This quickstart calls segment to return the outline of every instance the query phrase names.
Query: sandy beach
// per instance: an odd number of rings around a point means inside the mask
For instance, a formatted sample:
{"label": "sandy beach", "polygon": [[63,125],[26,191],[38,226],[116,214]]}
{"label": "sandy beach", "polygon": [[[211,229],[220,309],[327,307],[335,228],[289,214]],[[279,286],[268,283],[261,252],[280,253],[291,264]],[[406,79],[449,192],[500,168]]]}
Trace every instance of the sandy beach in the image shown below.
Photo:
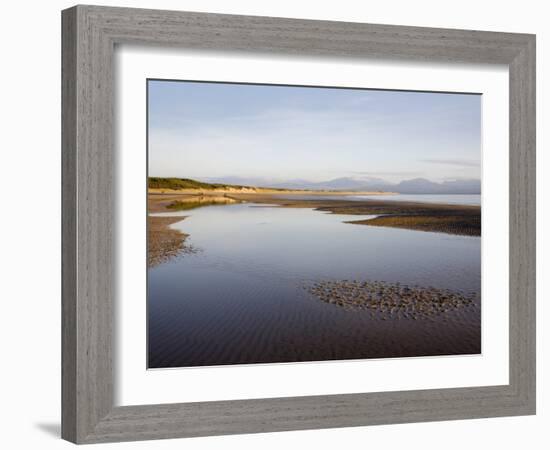
{"label": "sandy beach", "polygon": [[[378,217],[365,220],[342,220],[348,224],[397,228],[469,236],[481,236],[481,211],[479,206],[467,205],[443,205],[431,203],[401,202],[382,200],[367,200],[357,201],[327,198],[327,192],[308,192],[308,196],[320,198],[312,199],[289,198],[289,194],[302,195],[301,191],[285,191],[285,198],[280,197],[281,193],[230,193],[226,191],[213,191],[205,192],[194,190],[185,190],[185,192],[163,193],[152,190],[148,196],[148,213],[184,211],[206,206],[242,203],[270,204],[288,208],[308,208],[331,213],[351,216],[356,215],[374,215]],[[174,223],[180,221],[183,217],[161,217],[148,215],[148,264],[152,266],[168,260],[180,253],[191,250],[185,246],[186,235],[169,227]]]}
{"label": "sandy beach", "polygon": [[185,242],[187,235],[170,227],[171,224],[181,221],[185,217],[161,217],[149,215],[147,219],[147,228],[148,266],[152,267],[167,261],[181,252],[186,251]]}
{"label": "sandy beach", "polygon": [[[346,220],[346,223],[361,225],[391,227],[422,231],[438,232],[458,235],[481,236],[481,207],[473,205],[454,205],[430,203],[389,201],[384,199],[376,200],[371,199],[359,201],[325,198],[330,195],[337,196],[348,195],[347,193],[307,192],[308,197],[320,197],[304,199],[298,198],[303,192],[287,191],[282,198],[280,193],[247,193],[209,192],[188,192],[168,193],[149,192],[148,205],[149,212],[155,212],[191,209],[202,206],[240,202],[277,205],[282,207],[307,208],[343,215],[375,215],[379,217],[366,220]],[[297,198],[292,198],[295,194]]]}
{"label": "sandy beach", "polygon": [[[460,235],[481,236],[481,207],[473,205],[455,205],[413,202],[403,202],[383,200],[364,200],[360,201],[335,199],[292,199],[286,198],[282,199],[277,196],[257,195],[252,194],[246,195],[234,195],[236,199],[250,202],[275,204],[285,207],[301,207],[345,215],[375,215],[379,217],[366,220],[349,220],[345,223],[374,226],[381,226]],[[318,195],[324,198],[324,193]]]}
{"label": "sandy beach", "polygon": [[150,340],[149,367],[165,367],[286,362],[462,354],[475,354],[480,352],[480,317],[479,238],[381,227],[355,226],[344,222],[349,216],[321,212],[306,208],[290,208],[244,203],[205,207],[177,212],[186,219],[169,226],[188,234],[184,244],[196,246],[200,251],[193,254],[180,253],[165,263],[157,265],[149,269]]}

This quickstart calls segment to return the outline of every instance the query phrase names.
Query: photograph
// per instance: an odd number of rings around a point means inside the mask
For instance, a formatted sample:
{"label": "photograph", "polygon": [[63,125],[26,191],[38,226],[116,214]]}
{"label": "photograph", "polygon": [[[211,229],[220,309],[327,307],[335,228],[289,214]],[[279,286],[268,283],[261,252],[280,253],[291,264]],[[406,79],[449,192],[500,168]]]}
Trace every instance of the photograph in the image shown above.
{"label": "photograph", "polygon": [[482,94],[467,92],[436,92],[371,89],[360,87],[309,86],[147,79],[147,93],[147,327],[147,368],[155,369],[252,364],[294,363],[385,358],[435,357],[481,354],[481,318]]}
{"label": "photograph", "polygon": [[466,1],[450,5],[432,0],[375,2],[224,1],[220,0],[103,1],[96,4],[35,0],[3,3],[2,137],[4,186],[2,352],[2,449],[60,450],[85,444],[89,450],[327,450],[368,446],[385,450],[535,450],[549,448],[550,392],[543,369],[549,369],[550,268],[550,175],[549,137],[550,99],[550,28],[544,2]]}

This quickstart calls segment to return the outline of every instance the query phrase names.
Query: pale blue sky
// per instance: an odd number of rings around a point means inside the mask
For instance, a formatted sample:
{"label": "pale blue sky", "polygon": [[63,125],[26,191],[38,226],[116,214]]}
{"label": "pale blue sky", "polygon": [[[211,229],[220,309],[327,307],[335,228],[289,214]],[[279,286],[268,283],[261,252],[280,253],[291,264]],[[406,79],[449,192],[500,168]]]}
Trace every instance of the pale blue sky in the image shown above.
{"label": "pale blue sky", "polygon": [[419,177],[437,181],[453,179],[480,178],[481,132],[481,95],[475,95],[275,86],[166,81],[149,81],[149,176],[165,176],[204,179],[230,176],[280,181],[295,179],[321,181],[342,177],[379,177],[393,182]]}

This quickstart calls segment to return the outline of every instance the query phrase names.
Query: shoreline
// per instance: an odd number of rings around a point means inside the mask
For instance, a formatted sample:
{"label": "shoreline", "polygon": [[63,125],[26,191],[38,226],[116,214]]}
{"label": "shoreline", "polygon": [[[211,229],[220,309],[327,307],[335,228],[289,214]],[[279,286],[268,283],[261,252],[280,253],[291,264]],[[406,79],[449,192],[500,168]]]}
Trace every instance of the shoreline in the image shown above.
{"label": "shoreline", "polygon": [[147,262],[148,268],[154,267],[171,259],[181,253],[186,251],[193,253],[194,249],[185,245],[185,241],[189,235],[170,227],[174,223],[184,220],[187,217],[169,217],[155,216],[147,215]]}
{"label": "shoreline", "polygon": [[[218,204],[245,203],[259,203],[275,205],[288,208],[307,208],[328,213],[352,216],[356,215],[365,216],[373,215],[378,216],[370,219],[349,220],[343,221],[348,224],[406,229],[415,231],[434,232],[460,236],[481,237],[481,207],[474,205],[443,204],[374,199],[357,200],[327,199],[326,192],[317,191],[314,195],[320,198],[302,199],[277,197],[282,193],[234,193],[211,191],[206,194],[195,190],[182,190],[177,193],[161,193],[154,191],[148,193],[148,213],[182,211]],[[183,249],[183,242],[187,236],[180,237],[180,244],[172,233],[177,231],[169,228],[170,222],[163,227],[158,228],[160,239],[171,243],[166,245]],[[172,218],[172,223],[183,218]],[[305,192],[293,192],[298,196]],[[346,195],[344,192],[336,195]]]}
{"label": "shoreline", "polygon": [[281,199],[274,196],[250,195],[232,195],[236,200],[275,204],[282,207],[309,208],[319,211],[345,215],[374,215],[378,217],[364,220],[349,220],[344,222],[349,224],[407,229],[415,231],[424,231],[466,236],[481,236],[481,207],[476,205],[463,205],[411,202],[377,199],[354,200],[330,199]]}
{"label": "shoreline", "polygon": [[480,219],[472,218],[466,219],[461,216],[450,216],[408,215],[402,216],[396,215],[394,216],[379,216],[371,219],[352,221],[346,221],[345,223],[357,225],[365,225],[379,227],[383,227],[407,229],[417,231],[442,233],[460,236],[466,236],[477,237],[481,236],[481,228]]}

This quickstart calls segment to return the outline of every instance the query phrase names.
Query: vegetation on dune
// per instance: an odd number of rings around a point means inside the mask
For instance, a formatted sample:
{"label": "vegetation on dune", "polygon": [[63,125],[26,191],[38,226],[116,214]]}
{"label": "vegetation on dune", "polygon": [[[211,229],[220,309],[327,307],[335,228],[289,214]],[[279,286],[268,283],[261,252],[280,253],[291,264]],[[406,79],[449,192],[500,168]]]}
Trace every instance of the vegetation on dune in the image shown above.
{"label": "vegetation on dune", "polygon": [[171,189],[175,190],[190,189],[214,190],[229,189],[238,189],[251,188],[248,186],[233,185],[216,183],[207,183],[185,178],[174,178],[148,177],[148,187],[152,189]]}
{"label": "vegetation on dune", "polygon": [[229,190],[233,191],[237,190],[256,191],[275,191],[279,192],[294,191],[303,191],[300,189],[290,189],[265,186],[255,186],[220,183],[208,183],[186,178],[176,178],[148,177],[148,189],[182,190],[188,189],[210,191],[218,191]]}

